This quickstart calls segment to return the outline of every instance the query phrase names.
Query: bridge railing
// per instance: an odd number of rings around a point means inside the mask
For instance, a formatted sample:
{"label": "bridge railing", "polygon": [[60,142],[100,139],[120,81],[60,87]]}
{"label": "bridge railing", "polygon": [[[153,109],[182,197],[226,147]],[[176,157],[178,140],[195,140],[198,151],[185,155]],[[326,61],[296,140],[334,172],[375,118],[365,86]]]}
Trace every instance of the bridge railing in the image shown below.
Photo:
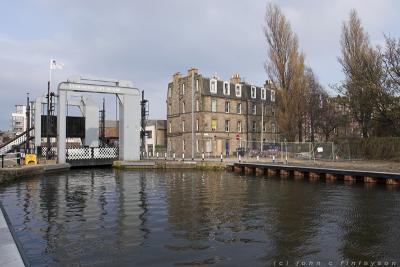
{"label": "bridge railing", "polygon": [[67,161],[70,160],[80,160],[101,159],[113,159],[118,158],[118,148],[116,147],[81,147],[79,148],[68,148],[66,152],[67,153],[66,157]]}

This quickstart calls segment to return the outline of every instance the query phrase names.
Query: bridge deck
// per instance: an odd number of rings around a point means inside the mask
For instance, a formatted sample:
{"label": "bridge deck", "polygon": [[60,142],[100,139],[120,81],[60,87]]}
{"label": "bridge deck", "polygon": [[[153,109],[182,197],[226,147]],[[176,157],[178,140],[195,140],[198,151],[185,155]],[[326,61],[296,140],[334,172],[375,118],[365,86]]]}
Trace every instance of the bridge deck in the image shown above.
{"label": "bridge deck", "polygon": [[67,164],[68,162],[71,166],[72,167],[85,167],[104,166],[112,166],[114,161],[118,159],[116,158],[114,159],[83,159],[67,160]]}

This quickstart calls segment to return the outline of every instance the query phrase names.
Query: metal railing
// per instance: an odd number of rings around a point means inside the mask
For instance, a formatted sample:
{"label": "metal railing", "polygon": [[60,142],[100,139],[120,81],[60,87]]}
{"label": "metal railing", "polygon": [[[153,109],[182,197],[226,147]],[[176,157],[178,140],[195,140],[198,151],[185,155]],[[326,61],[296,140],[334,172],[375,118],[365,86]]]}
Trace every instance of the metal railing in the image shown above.
{"label": "metal railing", "polygon": [[11,167],[20,166],[22,163],[22,154],[18,152],[19,153],[14,153],[2,154],[0,155],[1,159],[1,168]]}
{"label": "metal railing", "polygon": [[13,139],[4,144],[0,147],[0,154],[5,154],[12,150],[14,147],[19,146],[25,142],[26,142],[27,134],[29,131],[30,138],[33,138],[34,132],[34,127],[31,127],[31,128],[25,131],[17,136]]}

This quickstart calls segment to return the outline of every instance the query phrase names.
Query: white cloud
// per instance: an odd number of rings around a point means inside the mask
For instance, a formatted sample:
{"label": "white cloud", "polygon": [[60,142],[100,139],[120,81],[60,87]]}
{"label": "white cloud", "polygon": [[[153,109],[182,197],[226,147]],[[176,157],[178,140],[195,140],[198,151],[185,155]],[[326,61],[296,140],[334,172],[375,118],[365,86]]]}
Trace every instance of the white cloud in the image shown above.
{"label": "white cloud", "polygon": [[[26,27],[16,30],[0,29],[0,75],[0,89],[7,96],[1,98],[0,128],[7,128],[9,124],[9,117],[14,104],[25,102],[24,92],[30,91],[32,95],[38,95],[45,92],[48,75],[48,62],[50,58],[59,59],[66,64],[65,69],[55,74],[55,80],[61,80],[72,74],[78,73],[132,80],[135,85],[144,90],[150,101],[152,117],[165,118],[165,97],[167,84],[172,74],[177,71],[185,73],[189,67],[196,66],[206,75],[217,73],[226,80],[234,73],[238,72],[250,82],[262,84],[266,78],[263,66],[266,56],[265,43],[262,29],[267,1],[231,1],[227,0],[213,1],[156,0],[140,1],[68,1],[32,0],[29,6],[33,6],[17,23]],[[346,19],[351,8],[356,8],[373,43],[381,43],[383,32],[390,32],[395,36],[399,36],[396,13],[400,9],[397,1],[358,1],[354,0],[326,1],[276,1],[283,9],[299,37],[301,47],[306,54],[307,60],[325,85],[341,80],[340,66],[336,63],[339,52],[339,41],[342,21]]]}

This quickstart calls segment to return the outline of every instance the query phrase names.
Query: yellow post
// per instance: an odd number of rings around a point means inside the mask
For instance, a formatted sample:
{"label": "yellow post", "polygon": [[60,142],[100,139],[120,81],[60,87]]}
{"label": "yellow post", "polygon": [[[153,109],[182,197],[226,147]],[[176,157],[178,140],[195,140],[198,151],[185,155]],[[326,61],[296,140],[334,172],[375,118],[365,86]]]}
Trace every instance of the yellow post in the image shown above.
{"label": "yellow post", "polygon": [[37,163],[37,159],[36,154],[26,154],[25,157],[25,165],[29,165],[31,164],[36,165]]}

